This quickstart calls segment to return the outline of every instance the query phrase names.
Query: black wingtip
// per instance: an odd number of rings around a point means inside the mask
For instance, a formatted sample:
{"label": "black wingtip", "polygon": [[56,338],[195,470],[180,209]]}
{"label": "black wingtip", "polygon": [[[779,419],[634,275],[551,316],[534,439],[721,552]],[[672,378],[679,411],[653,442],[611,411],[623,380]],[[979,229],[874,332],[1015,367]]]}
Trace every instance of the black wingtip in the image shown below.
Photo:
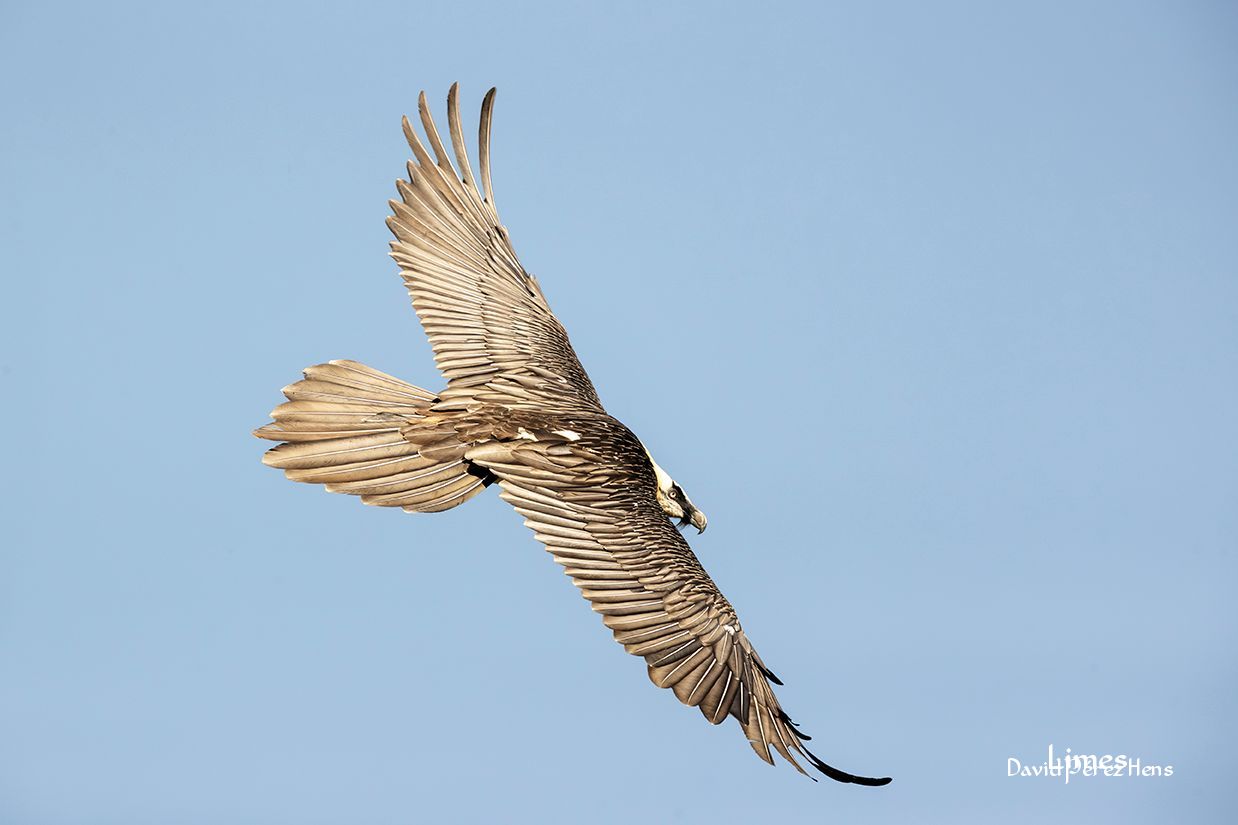
{"label": "black wingtip", "polygon": [[853,775],[835,768],[820,760],[816,755],[804,748],[804,752],[813,766],[824,775],[840,783],[853,784],[874,787],[878,787],[886,785],[892,781],[891,777],[876,778]]}
{"label": "black wingtip", "polygon": [[853,775],[837,769],[817,759],[813,764],[822,773],[833,780],[842,783],[874,787],[880,787],[888,784],[892,781],[891,777],[876,778]]}
{"label": "black wingtip", "polygon": [[798,723],[795,723],[783,709],[779,708],[778,711],[780,719],[790,727],[786,728],[801,741],[811,741],[812,737],[809,735],[800,731]]}
{"label": "black wingtip", "polygon": [[761,663],[757,661],[757,666],[765,677],[775,684],[781,686],[785,685],[775,674]]}

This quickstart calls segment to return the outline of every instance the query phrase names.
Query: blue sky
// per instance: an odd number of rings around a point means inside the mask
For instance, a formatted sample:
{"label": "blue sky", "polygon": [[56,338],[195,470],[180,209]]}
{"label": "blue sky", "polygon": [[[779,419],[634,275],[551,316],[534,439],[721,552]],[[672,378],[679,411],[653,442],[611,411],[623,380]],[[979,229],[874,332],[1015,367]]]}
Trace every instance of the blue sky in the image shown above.
{"label": "blue sky", "polygon": [[[0,821],[11,823],[280,823],[740,821],[801,822],[1223,822],[1233,815],[1238,570],[1238,17],[1226,3],[850,4],[482,4],[54,5],[16,2],[0,7],[2,320],[7,534],[0,556]],[[424,87],[438,108],[457,79],[471,126],[485,89],[498,85],[494,151],[496,199],[526,268],[537,274],[609,410],[635,430],[711,519],[694,546],[785,686],[779,696],[832,764],[896,780],[883,790],[814,783],[756,761],[733,723],[716,729],[648,683],[641,661],[625,655],[509,507],[491,492],[446,515],[408,516],[289,482],[258,462],[264,445],[249,436],[304,365],[351,357],[435,390],[441,383],[387,251],[386,205],[408,154],[398,124]],[[1010,779],[1007,759],[1041,763],[1049,746],[1175,766],[1172,778]]]}

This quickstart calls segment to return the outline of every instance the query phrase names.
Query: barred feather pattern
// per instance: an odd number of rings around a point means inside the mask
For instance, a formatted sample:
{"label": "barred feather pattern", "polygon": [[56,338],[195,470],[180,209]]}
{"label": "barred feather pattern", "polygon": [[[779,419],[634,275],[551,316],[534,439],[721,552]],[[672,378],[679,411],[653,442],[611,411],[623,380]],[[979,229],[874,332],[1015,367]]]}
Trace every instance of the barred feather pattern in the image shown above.
{"label": "barred feather pattern", "polygon": [[697,707],[710,724],[719,724],[729,716],[737,720],[757,756],[772,765],[774,751],[807,776],[802,760],[836,781],[880,786],[890,780],[852,775],[824,763],[803,744],[811,737],[801,733],[777,700],[771,685],[781,683],[753,648],[731,604],[713,582],[685,540],[656,503],[654,469],[640,441],[620,422],[606,414],[528,413],[495,408],[478,408],[457,423],[460,440],[472,444],[465,458],[492,471],[502,489],[501,498],[513,505],[627,651],[645,659],[649,677],[657,687],[670,689],[682,703]]}
{"label": "barred feather pattern", "polygon": [[440,395],[443,402],[476,400],[535,410],[549,404],[602,411],[600,400],[535,278],[522,268],[495,207],[490,172],[490,138],[495,89],[484,98],[479,134],[483,194],[476,184],[464,140],[458,103],[458,86],[452,85],[448,100],[448,120],[454,163],[439,134],[423,93],[419,97],[419,113],[429,150],[406,117],[403,122],[405,136],[415,158],[408,163],[408,179],[396,181],[400,199],[389,201],[393,212],[386,222],[395,236],[390,248],[448,386]]}

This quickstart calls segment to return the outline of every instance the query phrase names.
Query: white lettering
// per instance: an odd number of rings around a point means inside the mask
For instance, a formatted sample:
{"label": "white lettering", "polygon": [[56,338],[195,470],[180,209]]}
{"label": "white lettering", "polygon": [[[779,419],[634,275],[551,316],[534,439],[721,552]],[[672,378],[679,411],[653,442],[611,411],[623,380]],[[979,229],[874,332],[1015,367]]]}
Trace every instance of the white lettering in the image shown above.
{"label": "white lettering", "polygon": [[1073,775],[1089,778],[1099,776],[1172,777],[1174,770],[1172,765],[1145,764],[1141,759],[1123,754],[1076,754],[1068,746],[1060,756],[1051,742],[1047,749],[1047,759],[1041,764],[1028,764],[1013,756],[1007,758],[1007,776],[1061,778],[1064,784],[1069,784]]}

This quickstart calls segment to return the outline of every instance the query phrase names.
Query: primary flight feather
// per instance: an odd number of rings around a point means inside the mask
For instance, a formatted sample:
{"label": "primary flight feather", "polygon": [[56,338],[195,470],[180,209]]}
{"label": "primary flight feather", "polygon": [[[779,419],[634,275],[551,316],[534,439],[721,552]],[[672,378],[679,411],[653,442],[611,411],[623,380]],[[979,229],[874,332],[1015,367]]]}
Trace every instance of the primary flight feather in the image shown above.
{"label": "primary flight feather", "polygon": [[455,85],[448,96],[450,156],[421,93],[418,110],[428,149],[406,117],[403,130],[414,155],[387,222],[395,237],[390,248],[448,386],[433,394],[352,360],[333,361],[305,369],[303,379],[283,389],[288,400],[272,411],[273,422],[255,431],[258,437],[283,442],[266,453],[263,460],[296,481],[324,484],[329,491],[358,495],[367,503],[429,513],[453,508],[494,483],[562,566],[627,651],[645,659],[651,680],[699,710],[713,725],[734,716],[757,755],[772,764],[772,748],[804,774],[800,759],[837,781],[881,786],[891,780],[856,776],[833,768],[815,756],[774,695],[771,684],[781,684],[755,651],[729,602],[716,587],[671,519],[705,530],[706,518],[624,425],[607,414],[535,278],[521,267],[495,208],[490,171],[490,136],[495,89],[483,98],[479,138],[480,188],[468,160]]}

